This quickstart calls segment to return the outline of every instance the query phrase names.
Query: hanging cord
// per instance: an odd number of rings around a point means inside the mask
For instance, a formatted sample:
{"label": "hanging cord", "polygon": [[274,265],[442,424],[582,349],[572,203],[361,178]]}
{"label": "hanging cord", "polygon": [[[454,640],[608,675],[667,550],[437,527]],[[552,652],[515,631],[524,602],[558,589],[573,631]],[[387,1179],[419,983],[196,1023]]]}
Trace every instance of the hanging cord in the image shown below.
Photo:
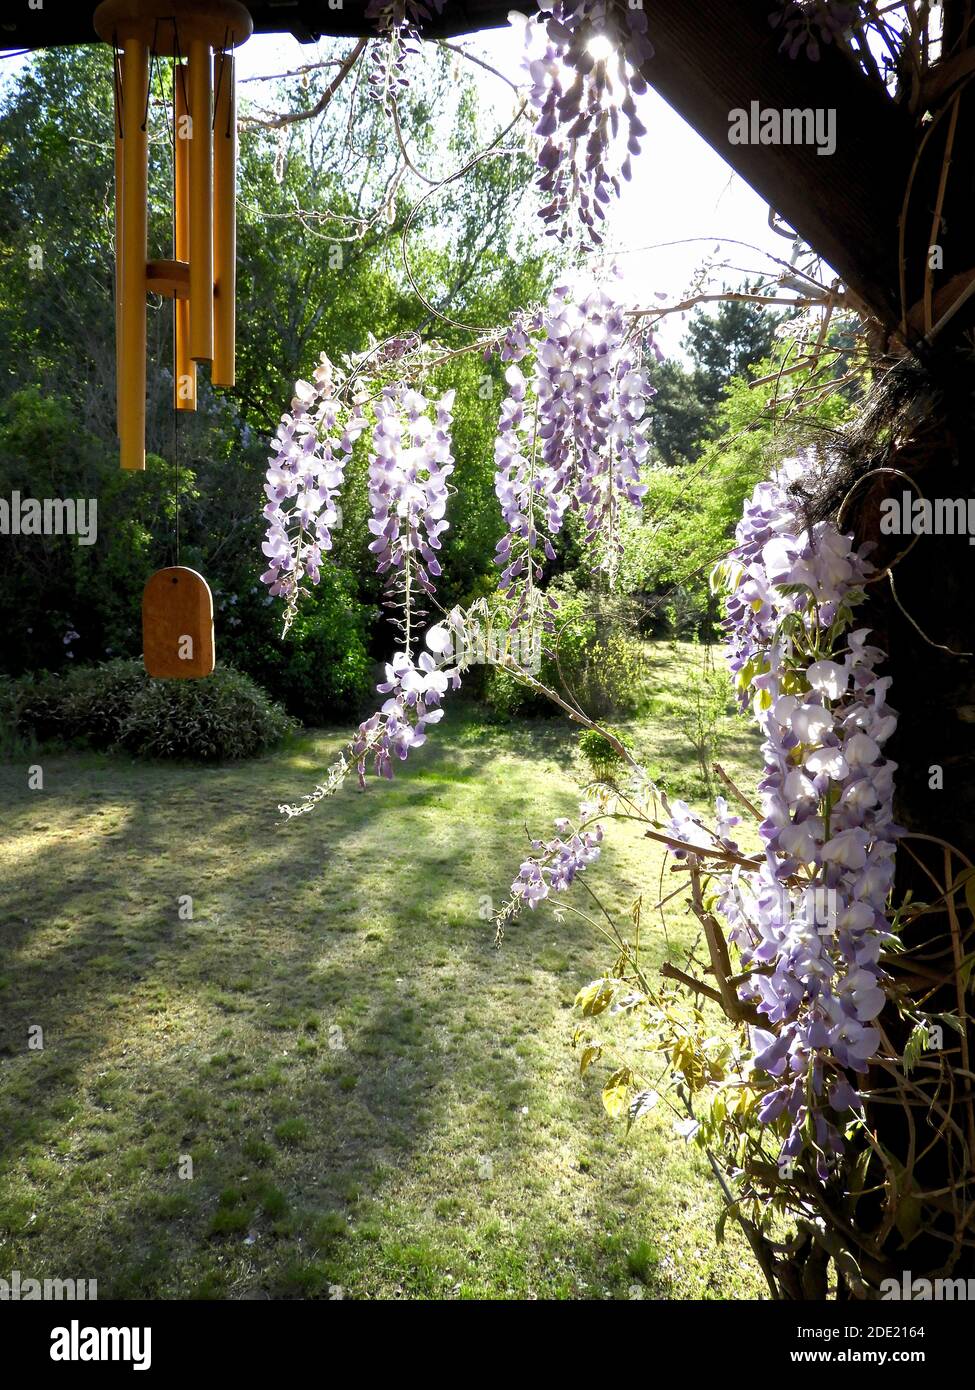
{"label": "hanging cord", "polygon": [[182,89],[184,109],[189,110],[189,101],[186,83],[186,70],[180,45],[178,25],[174,18],[173,22],[174,74],[174,85],[178,73]]}
{"label": "hanging cord", "polygon": [[[180,564],[180,435],[178,399],[179,395],[179,380],[176,374],[176,332],[177,298],[173,295],[173,379],[174,391],[172,403],[173,415],[173,437],[175,544],[175,557],[177,568]],[[172,170],[173,174],[172,185],[175,189],[175,173],[178,156],[178,145],[179,133],[176,127],[176,84],[178,80],[184,83],[183,92],[185,106],[185,75],[181,61],[178,30],[174,19],[173,23],[174,33],[173,45],[174,50],[171,139]],[[174,198],[172,218],[172,231],[174,254],[176,246],[176,207]]]}
{"label": "hanging cord", "polygon": [[[213,100],[213,106],[211,120],[211,130],[216,134],[216,120],[220,94],[224,76],[225,61],[228,53],[228,46],[233,40],[233,32],[228,25],[225,29],[222,46],[219,52],[219,64],[217,72],[217,77]],[[230,107],[228,103],[228,125],[225,135],[229,137],[230,133]]]}
{"label": "hanging cord", "polygon": [[176,565],[180,566],[180,441],[179,410],[174,408],[174,428],[173,432],[174,442],[175,477],[175,537]]}
{"label": "hanging cord", "polygon": [[146,133],[148,129],[148,124],[153,74],[154,69],[158,71],[157,37],[159,20],[157,19],[154,24],[152,41],[150,48],[150,58],[148,78],[146,90],[146,100],[141,129]]}
{"label": "hanging cord", "polygon": [[124,137],[123,123],[123,88],[121,68],[121,57],[118,46],[117,31],[113,31],[113,77],[115,101],[115,111],[118,136],[120,140]]}

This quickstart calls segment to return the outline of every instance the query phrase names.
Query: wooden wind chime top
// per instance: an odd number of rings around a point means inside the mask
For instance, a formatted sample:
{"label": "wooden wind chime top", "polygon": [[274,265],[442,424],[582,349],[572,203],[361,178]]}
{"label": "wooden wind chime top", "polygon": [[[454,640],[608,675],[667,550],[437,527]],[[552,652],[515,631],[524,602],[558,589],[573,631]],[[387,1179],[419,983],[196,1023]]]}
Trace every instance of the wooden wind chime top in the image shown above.
{"label": "wooden wind chime top", "polygon": [[119,45],[127,39],[140,40],[157,56],[176,57],[187,54],[190,43],[199,42],[221,49],[237,47],[253,33],[253,22],[249,9],[237,0],[159,0],[104,0],[94,12],[93,27],[103,41]]}
{"label": "wooden wind chime top", "polygon": [[[289,33],[302,43],[312,42],[324,37],[368,37],[375,34],[375,21],[365,14],[370,0],[344,0],[339,9],[333,0],[245,0],[254,34]],[[14,48],[33,48],[90,43],[94,37],[89,9],[77,0],[44,0],[43,9],[32,9],[25,3],[9,8],[0,25],[3,46]],[[420,24],[424,36],[434,37],[456,35],[504,25],[511,9],[528,13],[536,8],[534,0],[448,0],[440,14],[434,12]],[[134,11],[145,8],[132,3],[127,8]],[[171,16],[175,5],[168,4],[165,12]],[[211,13],[215,6],[200,5]]]}

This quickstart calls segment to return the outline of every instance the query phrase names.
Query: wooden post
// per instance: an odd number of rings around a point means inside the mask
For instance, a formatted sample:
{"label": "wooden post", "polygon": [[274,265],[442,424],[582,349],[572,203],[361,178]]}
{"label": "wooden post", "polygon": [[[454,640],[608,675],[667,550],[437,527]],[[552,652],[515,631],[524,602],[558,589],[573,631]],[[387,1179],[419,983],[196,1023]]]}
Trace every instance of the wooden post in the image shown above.
{"label": "wooden post", "polygon": [[222,387],[233,387],[235,382],[236,213],[237,126],[236,121],[235,62],[232,53],[223,53],[216,59],[213,164],[214,340],[211,381]]}

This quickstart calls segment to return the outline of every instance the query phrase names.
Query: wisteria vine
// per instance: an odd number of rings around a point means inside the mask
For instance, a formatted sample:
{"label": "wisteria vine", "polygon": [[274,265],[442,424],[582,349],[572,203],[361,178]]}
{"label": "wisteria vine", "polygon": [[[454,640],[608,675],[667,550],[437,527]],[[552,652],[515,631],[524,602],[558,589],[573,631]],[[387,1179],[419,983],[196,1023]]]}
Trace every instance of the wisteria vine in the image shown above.
{"label": "wisteria vine", "polygon": [[324,353],[311,381],[298,380],[290,411],[283,415],[272,445],[264,490],[268,500],[263,513],[268,525],[262,548],[270,567],[260,576],[272,595],[286,599],[285,632],[294,619],[299,598],[305,590],[304,580],[318,584],[323,554],[332,548],[331,529],[338,521],[337,499],[356,440],[368,424],[358,407],[348,410],[337,398],[334,369]]}
{"label": "wisteria vine", "polygon": [[[786,466],[776,481],[758,484],[737,528],[735,548],[714,575],[728,590],[728,661],[743,704],[751,708],[764,736],[759,855],[745,855],[738,843],[740,820],[719,796],[711,827],[684,803],[657,795],[668,813],[657,834],[679,858],[706,869],[710,907],[697,903],[702,918],[719,917],[740,956],[735,1019],[749,1019],[753,1081],[761,1095],[755,1118],[780,1136],[779,1165],[788,1166],[808,1150],[824,1180],[844,1148],[842,1132],[863,1108],[857,1087],[882,1045],[876,1021],[888,998],[882,952],[894,939],[888,915],[898,831],[892,809],[894,765],[882,752],[897,723],[886,701],[890,680],[876,671],[883,654],[853,622],[872,568],[865,552],[827,521],[806,528],[787,485],[802,473],[799,463]],[[558,840],[535,842],[512,887],[512,907],[529,906],[564,888],[598,856],[605,808],[588,803],[578,830],[561,821]],[[646,798],[630,794],[626,814],[646,805]]]}
{"label": "wisteria vine", "polygon": [[410,57],[418,51],[420,40],[418,26],[443,11],[446,0],[368,0],[364,13],[364,18],[372,23],[379,37],[372,47],[368,84],[372,93],[387,110],[395,103],[396,96],[410,85],[407,68]]}
{"label": "wisteria vine", "polygon": [[876,672],[884,653],[867,642],[867,629],[850,630],[872,568],[863,549],[825,520],[806,529],[785,487],[777,481],[757,486],[736,532],[736,547],[717,575],[728,583],[729,664],[743,699],[750,699],[764,737],[761,834],[765,858],[758,871],[734,870],[721,881],[719,906],[750,977],[739,989],[771,1026],[753,1029],[754,1063],[775,1082],[758,1111],[763,1123],[787,1115],[790,1127],[780,1157],[793,1160],[808,1145],[816,1150],[820,1177],[825,1175],[829,1156],[843,1151],[838,1122],[858,1105],[852,1081],[865,1073],[882,1040],[874,1023],[887,1000],[881,954],[892,935],[887,915],[898,832],[892,810],[894,764],[882,754],[897,719],[885,701],[891,680]]}

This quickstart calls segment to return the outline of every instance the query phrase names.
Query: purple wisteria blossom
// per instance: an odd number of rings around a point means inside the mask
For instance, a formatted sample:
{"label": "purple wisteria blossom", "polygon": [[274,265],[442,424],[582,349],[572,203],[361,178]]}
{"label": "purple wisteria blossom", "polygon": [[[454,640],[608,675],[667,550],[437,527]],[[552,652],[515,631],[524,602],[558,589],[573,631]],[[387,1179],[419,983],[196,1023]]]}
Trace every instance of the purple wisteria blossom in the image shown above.
{"label": "purple wisteria blossom", "polygon": [[[548,232],[566,241],[575,230],[573,213],[596,245],[603,240],[599,227],[606,215],[605,207],[620,191],[620,178],[631,178],[631,157],[638,154],[645,129],[637,114],[635,98],[648,89],[640,69],[653,55],[644,10],[623,0],[539,0],[539,17],[524,24],[527,51],[524,64],[531,82],[529,100],[538,117],[534,132],[541,138],[537,187],[546,200],[540,214]],[[613,143],[619,132],[621,114],[627,124],[626,152],[621,161],[613,160]]]}
{"label": "purple wisteria blossom", "polygon": [[291,411],[283,415],[274,441],[266,475],[265,491],[268,501],[262,513],[269,524],[262,548],[270,566],[261,577],[273,596],[283,596],[288,602],[289,620],[305,579],[318,584],[323,553],[332,549],[331,529],[338,521],[337,499],[356,438],[366,429],[366,421],[360,411],[340,405],[334,394],[333,369],[324,353],[311,381],[297,381]]}
{"label": "purple wisteria blossom", "polygon": [[893,881],[896,828],[891,810],[895,764],[884,758],[883,747],[897,725],[886,699],[890,680],[875,673],[883,652],[868,643],[868,629],[849,630],[871,568],[865,553],[826,521],[805,530],[783,485],[775,481],[757,486],[736,532],[737,546],[717,574],[728,586],[729,664],[744,702],[750,701],[763,733],[764,776],[760,784],[764,862],[756,872],[739,868],[722,876],[719,906],[751,977],[738,991],[769,1019],[769,1029],[753,1029],[754,1065],[776,1082],[761,1103],[760,1118],[767,1124],[787,1114],[791,1124],[780,1157],[793,1160],[807,1147],[814,1149],[819,1176],[827,1176],[831,1156],[843,1151],[839,1127],[858,1103],[850,1077],[865,1073],[882,1040],[875,1022],[887,999],[880,954],[891,934],[886,912]]}
{"label": "purple wisteria blossom", "polygon": [[575,877],[598,858],[603,834],[602,827],[597,824],[594,830],[579,829],[574,831],[569,820],[562,818],[555,822],[557,836],[548,842],[533,840],[530,845],[534,853],[521,864],[518,877],[512,884],[512,897],[525,903],[532,909],[551,892],[562,892],[571,885]]}
{"label": "purple wisteria blossom", "polygon": [[381,42],[373,46],[368,80],[372,94],[387,108],[408,85],[407,66],[409,58],[418,51],[420,40],[419,26],[443,11],[447,0],[368,0],[364,12],[364,18],[371,21]]}
{"label": "purple wisteria blossom", "polygon": [[769,23],[774,28],[781,26],[783,37],[779,48],[794,59],[804,50],[810,60],[819,61],[821,44],[827,45],[839,41],[844,33],[856,20],[859,6],[852,0],[778,0],[778,8],[769,13]]}
{"label": "purple wisteria blossom", "polygon": [[609,287],[557,285],[540,322],[541,336],[531,377],[533,403],[520,364],[527,351],[527,343],[506,344],[508,393],[502,405],[495,455],[495,488],[508,529],[497,548],[495,563],[503,567],[499,588],[510,597],[522,580],[530,587],[541,575],[540,551],[548,560],[555,559],[551,539],[561,530],[569,508],[583,513],[586,543],[595,550],[598,566],[613,574],[621,550],[620,509],[622,500],[639,509],[646,490],[639,473],[649,451],[647,407],[655,392],[642,368],[624,309]]}
{"label": "purple wisteria blossom", "polygon": [[433,420],[427,413],[430,404],[422,393],[404,383],[385,388],[375,404],[376,425],[373,431],[368,480],[369,499],[372,512],[368,525],[374,537],[368,548],[377,558],[377,573],[389,575],[386,591],[403,604],[407,639],[411,620],[412,587],[415,583],[426,594],[434,593],[434,580],[442,573],[436,554],[441,548],[440,536],[450,526],[445,516],[448,496],[448,479],[454,468],[450,437],[454,391],[449,391],[436,402]]}
{"label": "purple wisteria blossom", "polygon": [[438,723],[444,715],[439,702],[448,689],[457,690],[461,685],[460,671],[451,662],[455,631],[462,622],[454,612],[445,622],[430,627],[425,636],[426,649],[415,662],[407,652],[396,653],[385,668],[386,679],[376,689],[388,697],[379,710],[360,724],[350,752],[357,769],[360,787],[365,788],[366,759],[373,757],[375,774],[391,780],[393,776],[393,757],[405,760],[412,749],[424,745],[427,727]]}

